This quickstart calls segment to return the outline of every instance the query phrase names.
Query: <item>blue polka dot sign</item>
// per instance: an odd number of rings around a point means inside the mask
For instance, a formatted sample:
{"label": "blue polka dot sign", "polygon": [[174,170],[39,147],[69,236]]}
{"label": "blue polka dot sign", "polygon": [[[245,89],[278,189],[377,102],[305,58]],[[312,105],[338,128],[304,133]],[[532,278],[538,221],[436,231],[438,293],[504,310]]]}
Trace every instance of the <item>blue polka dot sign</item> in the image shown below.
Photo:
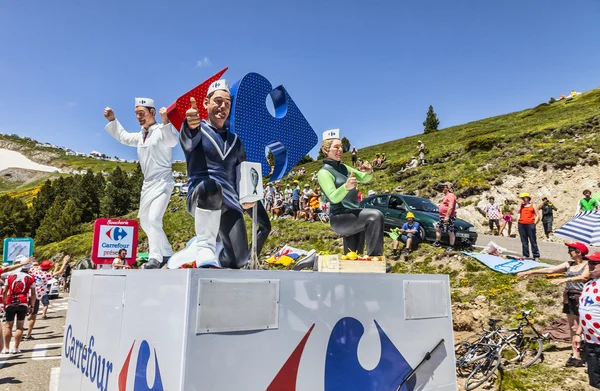
{"label": "blue polka dot sign", "polygon": [[[281,179],[318,143],[318,137],[285,88],[281,85],[273,89],[271,83],[264,77],[256,73],[249,73],[233,84],[231,89],[232,99],[232,108],[230,116],[231,131],[237,134],[242,141],[246,151],[249,161],[261,163],[263,173],[269,173],[271,169],[265,155],[266,147],[272,151],[274,158],[274,168],[270,178],[270,183]],[[275,117],[266,108],[266,99],[269,94],[275,106]]]}

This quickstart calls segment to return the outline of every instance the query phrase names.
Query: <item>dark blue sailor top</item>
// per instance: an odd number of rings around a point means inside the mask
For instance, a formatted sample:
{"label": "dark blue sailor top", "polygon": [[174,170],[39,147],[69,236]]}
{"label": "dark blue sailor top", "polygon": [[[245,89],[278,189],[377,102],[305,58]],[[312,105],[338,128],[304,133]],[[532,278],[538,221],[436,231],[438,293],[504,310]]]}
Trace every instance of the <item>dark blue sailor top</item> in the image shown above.
{"label": "dark blue sailor top", "polygon": [[242,162],[247,160],[245,149],[238,137],[227,129],[218,129],[210,124],[206,120],[202,120],[199,127],[191,130],[185,120],[180,133],[180,143],[185,154],[189,184],[188,197],[192,195],[195,187],[202,181],[209,178],[214,180],[222,186],[224,203],[228,208],[243,212],[239,201],[237,171],[237,166]]}

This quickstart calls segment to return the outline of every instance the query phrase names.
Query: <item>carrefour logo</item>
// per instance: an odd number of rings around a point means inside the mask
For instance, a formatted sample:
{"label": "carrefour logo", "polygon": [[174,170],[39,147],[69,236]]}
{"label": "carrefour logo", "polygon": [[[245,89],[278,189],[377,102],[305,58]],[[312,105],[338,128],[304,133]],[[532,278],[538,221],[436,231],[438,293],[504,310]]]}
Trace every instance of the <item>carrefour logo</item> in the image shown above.
{"label": "carrefour logo", "polygon": [[[164,391],[159,365],[158,356],[154,348],[154,382],[151,388],[148,384],[148,378],[147,374],[148,364],[151,354],[150,347],[147,341],[143,340],[139,345],[135,369],[135,374],[133,386],[133,391]],[[130,349],[126,359],[120,371],[118,379],[118,391],[126,391],[127,383],[129,372],[129,366],[131,358],[135,345],[135,340]]]}
{"label": "carrefour logo", "polygon": [[100,353],[96,351],[95,344],[95,338],[92,334],[87,341],[78,340],[74,335],[72,325],[68,325],[64,345],[64,355],[76,368],[80,370],[82,374],[86,378],[82,382],[88,381],[95,385],[98,390],[106,391],[109,383],[109,378],[113,369],[113,363]]}
{"label": "carrefour logo", "polygon": [[127,236],[127,233],[123,228],[119,227],[113,227],[115,228],[110,228],[106,233],[107,237],[112,240],[117,241],[119,241],[123,239]]}

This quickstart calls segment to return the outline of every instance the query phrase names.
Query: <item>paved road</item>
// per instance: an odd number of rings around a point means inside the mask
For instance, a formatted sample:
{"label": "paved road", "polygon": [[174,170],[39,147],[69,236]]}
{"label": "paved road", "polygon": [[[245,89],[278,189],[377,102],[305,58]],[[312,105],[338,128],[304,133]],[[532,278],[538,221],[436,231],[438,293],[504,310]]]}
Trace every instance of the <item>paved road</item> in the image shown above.
{"label": "paved road", "polygon": [[48,319],[44,320],[39,316],[32,335],[36,339],[22,341],[20,348],[23,353],[15,355],[0,355],[0,391],[46,391],[58,391],[58,378],[67,306],[68,304],[65,293],[63,298],[51,300],[48,312]]}
{"label": "paved road", "polygon": [[[545,242],[538,239],[538,246],[540,251],[541,259],[545,261],[554,261],[551,263],[556,263],[568,261],[570,260],[565,245],[562,243]],[[484,247],[491,241],[492,241],[505,248],[510,252],[520,255],[522,254],[521,243],[519,237],[515,238],[504,237],[479,234],[476,245],[479,247]],[[596,252],[600,252],[600,247],[589,247],[591,253]]]}

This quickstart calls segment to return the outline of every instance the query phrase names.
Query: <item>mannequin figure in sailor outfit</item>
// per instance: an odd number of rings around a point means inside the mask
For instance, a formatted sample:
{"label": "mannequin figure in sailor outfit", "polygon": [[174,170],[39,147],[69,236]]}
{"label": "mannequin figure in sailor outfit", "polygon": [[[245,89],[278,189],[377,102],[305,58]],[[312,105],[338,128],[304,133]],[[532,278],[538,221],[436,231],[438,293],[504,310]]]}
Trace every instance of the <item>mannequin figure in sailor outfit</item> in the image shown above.
{"label": "mannequin figure in sailor outfit", "polygon": [[[246,265],[250,256],[247,234],[242,212],[253,207],[256,202],[240,204],[238,189],[238,166],[247,159],[245,150],[239,138],[227,128],[225,124],[231,110],[231,97],[226,80],[220,80],[211,84],[203,104],[208,113],[208,119],[200,120],[195,99],[191,98],[191,107],[187,112],[180,134],[180,142],[186,158],[189,186],[187,201],[187,210],[195,219],[196,239],[194,245],[195,258],[188,261],[195,261],[196,267],[211,266],[238,269]],[[271,229],[260,222],[266,218],[268,224],[268,216],[263,208],[259,208],[259,221],[260,231],[257,244],[261,247]],[[169,262],[169,267],[179,267],[174,264]]]}
{"label": "mannequin figure in sailor outfit", "polygon": [[149,260],[146,265],[146,269],[161,268],[173,253],[173,251],[163,229],[163,216],[169,202],[174,185],[174,180],[172,174],[172,148],[176,146],[179,139],[178,131],[170,124],[164,106],[159,112],[163,123],[159,125],[155,120],[156,111],[153,99],[141,98],[135,98],[135,110],[136,116],[141,126],[141,131],[136,133],[130,133],[126,131],[115,117],[113,110],[109,107],[105,108],[104,115],[109,122],[105,128],[116,140],[125,145],[137,147],[139,161],[144,178],[141,194],[139,211],[138,215],[141,226],[148,238],[149,248]]}

